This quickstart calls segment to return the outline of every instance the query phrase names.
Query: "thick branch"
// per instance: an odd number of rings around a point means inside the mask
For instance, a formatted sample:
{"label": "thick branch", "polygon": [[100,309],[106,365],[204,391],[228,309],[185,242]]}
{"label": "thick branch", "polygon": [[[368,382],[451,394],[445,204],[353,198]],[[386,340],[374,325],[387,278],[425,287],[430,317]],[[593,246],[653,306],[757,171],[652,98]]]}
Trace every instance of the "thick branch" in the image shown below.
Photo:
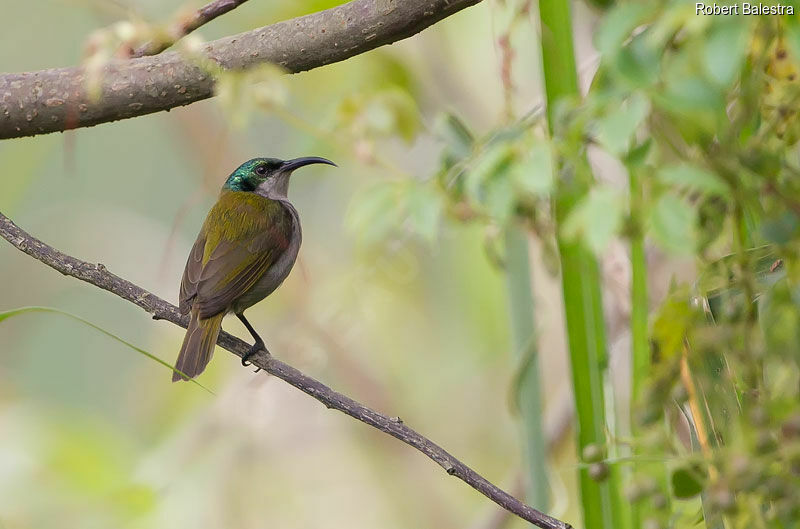
{"label": "thick branch", "polygon": [[248,0],[215,0],[192,13],[192,17],[181,21],[174,26],[170,31],[169,40],[162,40],[149,42],[134,51],[131,55],[134,58],[157,54],[168,48],[181,38],[214,19],[232,10]]}
{"label": "thick branch", "polygon": [[[547,515],[525,504],[493,484],[439,446],[406,425],[398,418],[391,418],[371,409],[336,391],[262,351],[250,359],[254,365],[281,379],[316,399],[329,408],[333,408],[396,438],[420,451],[445,469],[448,474],[459,478],[505,509],[541,528],[550,529],[571,529],[570,525]],[[91,264],[62,253],[25,232],[0,212],[0,235],[20,250],[63,274],[82,280],[114,294],[140,307],[158,319],[164,319],[185,328],[189,319],[181,315],[175,306],[134,284],[111,273],[101,264]],[[227,333],[222,332],[217,344],[241,357],[248,351],[250,345]]]}
{"label": "thick branch", "polygon": [[[114,61],[103,69],[101,98],[92,99],[87,90],[87,75],[82,67],[70,67],[15,74],[0,74],[0,139],[36,135],[89,126],[166,110],[213,96],[214,79],[204,70],[175,52],[167,52],[156,56]],[[355,0],[337,7],[214,41],[205,46],[204,54],[225,69],[241,69],[265,62],[278,64],[290,72],[298,72],[337,62],[413,35],[442,19],[476,3],[481,0]]]}

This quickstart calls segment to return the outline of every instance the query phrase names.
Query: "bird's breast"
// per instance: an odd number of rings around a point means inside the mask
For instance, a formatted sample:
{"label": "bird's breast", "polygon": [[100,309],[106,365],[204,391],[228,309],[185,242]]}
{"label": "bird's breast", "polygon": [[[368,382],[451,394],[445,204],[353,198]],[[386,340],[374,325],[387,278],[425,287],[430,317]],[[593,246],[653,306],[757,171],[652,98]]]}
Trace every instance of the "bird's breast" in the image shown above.
{"label": "bird's breast", "polygon": [[240,313],[269,295],[280,286],[289,274],[295,263],[302,240],[302,232],[297,211],[288,201],[281,201],[282,206],[292,215],[292,234],[288,245],[251,289],[235,300],[232,306],[232,312]]}

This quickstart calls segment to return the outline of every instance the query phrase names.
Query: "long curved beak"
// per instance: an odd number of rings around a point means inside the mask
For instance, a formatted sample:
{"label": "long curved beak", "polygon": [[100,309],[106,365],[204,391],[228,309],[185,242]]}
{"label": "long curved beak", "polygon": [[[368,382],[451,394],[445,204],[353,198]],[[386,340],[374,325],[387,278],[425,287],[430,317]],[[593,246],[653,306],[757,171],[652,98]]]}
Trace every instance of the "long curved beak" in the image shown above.
{"label": "long curved beak", "polygon": [[319,157],[315,157],[302,157],[284,161],[281,167],[281,170],[291,172],[301,167],[312,164],[328,164],[336,167],[337,165],[333,162],[327,159]]}

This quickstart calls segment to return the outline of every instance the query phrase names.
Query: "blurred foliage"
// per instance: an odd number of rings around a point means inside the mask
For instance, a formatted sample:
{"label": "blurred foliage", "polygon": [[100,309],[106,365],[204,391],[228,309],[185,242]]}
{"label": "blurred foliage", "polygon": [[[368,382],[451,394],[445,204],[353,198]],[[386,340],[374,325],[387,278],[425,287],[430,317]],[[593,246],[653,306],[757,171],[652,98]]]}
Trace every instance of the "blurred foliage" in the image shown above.
{"label": "blurred foliage", "polygon": [[[670,296],[651,317],[652,368],[642,402],[635,403],[634,457],[608,461],[629,469],[629,500],[643,506],[643,527],[695,527],[699,517],[710,527],[794,527],[800,515],[800,503],[792,492],[800,485],[796,428],[800,382],[800,289],[797,258],[800,166],[796,109],[800,86],[800,26],[795,17],[696,17],[693,2],[624,2],[612,7],[603,17],[594,39],[602,58],[590,90],[582,101],[561,100],[554,133],[549,139],[538,121],[528,117],[476,137],[456,114],[441,119],[442,167],[429,184],[444,194],[450,218],[480,223],[490,234],[514,221],[522,221],[548,245],[557,232],[567,239],[580,240],[595,254],[602,254],[612,239],[640,232],[670,256],[694,256],[700,275],[695,285],[673,285]],[[590,148],[601,149],[628,170],[644,174],[642,202],[634,211],[629,203],[629,188],[594,180],[560,226],[554,222],[548,205],[570,186],[553,185],[552,170],[558,165],[560,181],[591,178],[574,161]],[[607,478],[608,469],[585,459],[594,480]],[[664,460],[670,480],[661,483],[659,469],[644,462]],[[694,442],[687,443],[686,425]]]}
{"label": "blurred foliage", "polygon": [[[560,456],[567,490],[553,494],[565,518],[578,513],[573,471],[576,465],[600,482],[621,468],[629,502],[641,507],[640,527],[795,527],[800,515],[800,283],[800,168],[797,102],[800,92],[800,24],[796,17],[696,17],[694,2],[592,2],[593,44],[601,58],[585,98],[561,100],[553,109],[552,135],[543,121],[530,46],[529,1],[486,2],[408,42],[290,78],[273,67],[221,74],[216,101],[66,135],[19,140],[0,144],[0,190],[0,208],[57,248],[108,264],[116,272],[174,299],[183,257],[215,191],[230,168],[251,155],[321,154],[340,162],[342,176],[294,181],[292,194],[305,221],[303,261],[285,286],[255,313],[279,353],[362,400],[415,416],[415,425],[497,480],[512,481],[521,467],[511,413],[501,414],[511,380],[508,328],[500,277],[505,261],[502,235],[511,225],[527,229],[541,245],[535,265],[558,274],[557,234],[602,258],[616,240],[646,236],[651,261],[691,260],[698,272],[692,282],[673,281],[668,295],[649,315],[651,365],[641,397],[632,403],[632,434],[623,438],[609,424],[607,444]],[[215,407],[194,387],[170,388],[162,369],[129,359],[66,325],[9,321],[0,330],[0,429],[13,433],[0,439],[0,527],[159,527],[190,523],[199,527],[262,527],[265,514],[243,497],[268,508],[274,526],[463,526],[486,504],[447,481],[420,478],[429,467],[354,426],[352,431],[291,392],[228,367],[236,362],[217,358],[203,381],[221,395]],[[105,61],[163,33],[170,6],[144,1],[110,15],[98,2],[51,2],[12,6],[17,19],[42,18],[42,28],[72,46],[49,47],[11,29],[0,41],[9,50],[18,39],[24,52],[2,54],[0,68],[18,70],[83,61],[92,73]],[[92,289],[47,276],[8,248],[0,247],[0,269],[10,280],[0,290],[2,309],[34,303],[62,306],[165,358],[178,347],[179,332],[162,328]],[[208,26],[179,49],[191,54],[203,40],[335,5],[323,0],[272,5],[250,2]],[[598,178],[579,160],[599,152],[617,168],[612,178]],[[552,205],[576,189],[584,189],[566,218],[556,221]],[[542,382],[547,396],[570,378],[561,367]],[[638,174],[641,196],[633,198],[625,179]],[[501,27],[497,56],[489,22]]]}
{"label": "blurred foliage", "polygon": [[288,97],[288,89],[285,77],[285,70],[272,64],[265,64],[243,71],[232,71],[222,72],[215,86],[215,92],[218,101],[225,112],[232,126],[238,128],[243,128],[253,116],[257,109],[268,110],[285,105]]}
{"label": "blurred foliage", "polygon": [[[637,405],[641,430],[635,441],[637,457],[669,460],[670,487],[634,488],[630,500],[646,504],[648,527],[694,527],[699,514],[709,527],[795,527],[800,505],[788,491],[800,485],[793,467],[794,443],[785,426],[798,413],[797,356],[787,342],[770,337],[790,330],[800,308],[786,293],[796,290],[796,234],[776,238],[775,220],[795,217],[797,209],[797,135],[794,131],[797,56],[788,44],[799,29],[793,17],[698,17],[688,2],[620,4],[610,11],[595,38],[603,60],[585,103],[571,111],[575,121],[604,123],[607,136],[633,138],[631,148],[593,137],[609,154],[627,159],[627,167],[653,176],[644,182],[644,215],[631,217],[626,224],[643,230],[668,253],[694,255],[701,274],[691,291],[677,285],[652,320],[651,336],[654,360],[644,400]],[[649,111],[636,128],[616,113],[628,98],[646,98]],[[633,482],[647,482],[648,467],[633,459]],[[690,426],[693,444],[681,444],[681,423]],[[629,156],[641,144],[648,152]],[[691,501],[702,497],[702,510]],[[678,409],[686,416],[679,420],[673,412]]]}

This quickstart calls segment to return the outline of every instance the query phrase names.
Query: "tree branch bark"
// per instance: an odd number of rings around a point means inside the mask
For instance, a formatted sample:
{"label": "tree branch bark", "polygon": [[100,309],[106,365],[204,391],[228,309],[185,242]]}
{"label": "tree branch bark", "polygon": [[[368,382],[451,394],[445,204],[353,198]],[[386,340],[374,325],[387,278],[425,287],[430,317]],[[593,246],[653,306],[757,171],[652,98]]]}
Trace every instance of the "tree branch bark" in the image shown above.
{"label": "tree branch bark", "polygon": [[[58,68],[31,72],[0,75],[0,139],[30,136],[90,126],[166,110],[212,97],[215,79],[206,71],[174,51],[158,55],[128,60],[114,60],[102,70],[101,97],[92,99],[87,88],[87,73],[83,67]],[[210,42],[203,48],[203,54],[224,69],[243,69],[265,62],[275,63],[294,73],[337,62],[413,35],[442,19],[482,0],[354,0],[340,6]]]}
{"label": "tree branch bark", "polygon": [[203,25],[232,10],[248,0],[216,0],[195,11],[192,17],[181,21],[174,26],[170,31],[169,40],[162,40],[149,42],[136,49],[131,55],[132,58],[137,58],[145,56],[154,55],[160,53],[171,46],[180,39]]}
{"label": "tree branch bark", "polygon": [[[292,385],[320,402],[330,409],[335,409],[398,439],[418,450],[441,466],[448,474],[459,478],[503,508],[543,529],[572,529],[569,524],[547,515],[527,505],[493,484],[439,446],[406,425],[398,418],[391,418],[369,408],[346,396],[333,390],[322,383],[261,350],[249,360],[252,364]],[[142,288],[110,272],[101,264],[92,264],[67,255],[35,238],[15,225],[12,221],[0,213],[0,235],[18,249],[65,275],[76,278],[110,292],[140,307],[157,319],[163,319],[185,328],[189,319],[181,315],[176,307]],[[223,331],[219,336],[218,345],[240,357],[248,351],[249,344]]]}

